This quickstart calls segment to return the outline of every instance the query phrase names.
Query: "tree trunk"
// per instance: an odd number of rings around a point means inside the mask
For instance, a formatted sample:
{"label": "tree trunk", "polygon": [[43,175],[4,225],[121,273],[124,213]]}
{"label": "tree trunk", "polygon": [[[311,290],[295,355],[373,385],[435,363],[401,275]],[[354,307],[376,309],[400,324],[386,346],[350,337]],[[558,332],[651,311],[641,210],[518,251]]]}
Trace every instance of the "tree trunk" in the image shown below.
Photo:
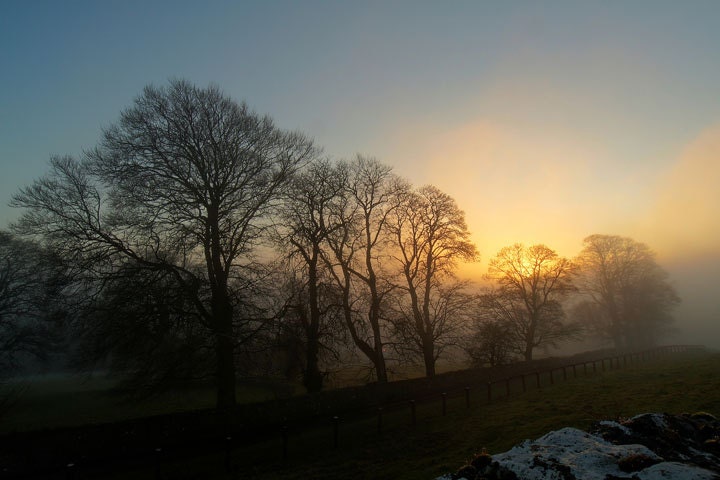
{"label": "tree trunk", "polygon": [[373,361],[375,368],[378,383],[388,383],[388,378],[387,369],[385,359],[380,346],[380,354],[376,354]]}
{"label": "tree trunk", "polygon": [[434,377],[436,374],[435,364],[436,362],[434,354],[433,347],[432,343],[424,342],[423,348],[423,352],[425,367],[426,377]]}
{"label": "tree trunk", "polygon": [[228,294],[227,285],[228,275],[222,260],[222,253],[218,215],[217,207],[210,207],[208,211],[208,229],[210,233],[209,243],[206,247],[206,259],[211,281],[211,308],[215,332],[215,344],[217,359],[217,394],[216,405],[219,410],[236,406],[234,350],[233,319],[233,307]]}
{"label": "tree trunk", "polygon": [[534,347],[535,341],[535,326],[537,323],[533,316],[527,333],[525,339],[525,343],[524,358],[526,362],[532,361]]}
{"label": "tree trunk", "polygon": [[527,363],[528,362],[532,361],[533,355],[533,350],[532,346],[530,346],[526,348],[524,354],[524,359]]}
{"label": "tree trunk", "polygon": [[384,356],[383,345],[380,324],[380,307],[376,287],[375,289],[374,283],[371,287],[371,297],[372,295],[371,309],[369,313],[369,319],[373,333],[374,351],[374,357],[373,362],[375,366],[377,378],[377,381],[381,383],[386,383],[388,380],[386,364]]}
{"label": "tree trunk", "polygon": [[217,396],[216,405],[219,410],[236,406],[234,349],[233,320],[233,309],[225,289],[214,289],[212,296],[212,309],[215,328],[215,346],[217,359],[216,376]]}
{"label": "tree trunk", "polygon": [[319,343],[316,335],[308,335],[306,350],[306,368],[303,377],[303,384],[309,393],[312,393],[321,391],[323,386],[323,377],[319,367],[318,361]]}
{"label": "tree trunk", "polygon": [[232,326],[229,321],[229,328],[224,328],[215,333],[215,337],[217,361],[216,379],[217,393],[216,405],[218,409],[224,409],[236,406],[235,377],[234,352],[234,344],[232,336]]}
{"label": "tree trunk", "polygon": [[379,316],[380,318],[380,306],[374,279],[374,273],[371,276],[371,309],[369,313],[370,321],[373,333],[374,347],[374,357],[373,361],[376,370],[377,380],[380,383],[388,383],[387,369],[384,355],[382,338],[381,334]]}
{"label": "tree trunk", "polygon": [[529,362],[532,361],[533,357],[534,346],[532,341],[526,341],[525,349],[523,353],[525,362]]}
{"label": "tree trunk", "polygon": [[310,314],[309,321],[305,324],[306,344],[306,366],[303,378],[303,383],[308,392],[317,392],[321,390],[323,381],[322,374],[319,369],[319,361],[320,341],[319,334],[321,315],[319,304],[318,275],[317,268],[320,251],[319,245],[316,242],[313,246],[312,256],[306,257],[308,260],[308,299]]}

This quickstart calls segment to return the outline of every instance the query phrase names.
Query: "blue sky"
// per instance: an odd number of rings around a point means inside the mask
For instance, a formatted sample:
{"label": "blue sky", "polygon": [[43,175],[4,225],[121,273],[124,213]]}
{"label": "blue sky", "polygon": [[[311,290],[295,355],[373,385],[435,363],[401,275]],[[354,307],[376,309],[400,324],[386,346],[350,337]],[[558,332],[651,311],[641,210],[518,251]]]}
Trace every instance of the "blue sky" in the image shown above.
{"label": "blue sky", "polygon": [[[177,1],[4,1],[0,10],[0,227],[18,215],[5,206],[15,190],[42,175],[51,154],[77,154],[95,145],[102,127],[110,125],[145,85],[181,76],[201,85],[216,83],[229,95],[274,118],[280,127],[301,130],[314,138],[332,158],[348,158],[358,153],[375,156],[418,184],[433,183],[454,196],[468,215],[469,224],[485,260],[501,246],[515,241],[544,242],[568,256],[576,252],[584,235],[597,232],[626,234],[647,242],[666,257],[714,252],[720,229],[713,220],[717,172],[696,178],[713,160],[695,158],[718,147],[720,116],[720,28],[720,1],[621,1],[435,2],[407,1],[364,2],[338,1],[187,2]],[[678,206],[671,200],[694,191],[701,181],[702,203],[665,215]]]}
{"label": "blue sky", "polygon": [[333,158],[352,158],[357,152],[376,157],[418,185],[431,182],[454,197],[465,212],[483,261],[478,266],[465,268],[466,275],[481,275],[498,248],[519,241],[527,244],[542,242],[568,257],[577,253],[586,234],[602,233],[632,236],[656,249],[685,302],[678,313],[684,341],[703,343],[719,337],[717,288],[720,260],[720,1],[433,1],[173,1],[131,0],[79,1],[3,0],[0,4],[0,229],[20,213],[6,207],[16,189],[43,175],[51,154],[79,155],[96,144],[102,128],[111,125],[148,83],[161,84],[176,76],[201,85],[216,83],[229,95],[274,118],[281,128],[299,130],[314,138]]}

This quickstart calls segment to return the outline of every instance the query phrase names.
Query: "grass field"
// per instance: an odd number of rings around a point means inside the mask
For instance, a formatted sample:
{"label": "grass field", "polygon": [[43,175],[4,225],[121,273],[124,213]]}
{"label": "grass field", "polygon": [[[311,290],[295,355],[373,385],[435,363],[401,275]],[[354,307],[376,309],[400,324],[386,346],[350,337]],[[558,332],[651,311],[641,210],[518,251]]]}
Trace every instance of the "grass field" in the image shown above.
{"label": "grass field", "polygon": [[[16,382],[9,387],[19,389],[20,395],[0,418],[0,433],[12,431],[24,431],[78,425],[110,422],[147,416],[198,409],[213,408],[215,401],[215,392],[212,387],[194,387],[161,393],[147,398],[129,400],[125,393],[116,389],[116,383],[103,376],[89,377],[69,374],[31,377]],[[239,402],[246,403],[275,399],[275,392],[268,382],[255,384],[247,382],[238,385],[236,393]]]}
{"label": "grass field", "polygon": [[[415,479],[428,480],[456,469],[484,447],[490,454],[502,452],[525,439],[532,439],[564,426],[588,429],[597,420],[628,417],[647,412],[677,413],[704,411],[720,415],[720,353],[693,354],[673,354],[641,365],[558,382],[553,386],[517,394],[506,400],[499,400],[489,405],[482,398],[474,398],[468,410],[462,397],[448,399],[447,416],[442,416],[439,402],[417,405],[417,425],[411,426],[408,411],[387,412],[383,417],[383,433],[378,434],[376,416],[339,425],[339,448],[334,449],[333,428],[330,420],[314,429],[288,433],[288,460],[282,461],[282,435],[231,452],[231,473],[226,473],[223,453],[187,460],[163,463],[162,468],[166,478],[200,479],[205,478],[320,479],[324,478]],[[122,473],[112,478],[154,478],[155,470]]]}
{"label": "grass field", "polygon": [[[509,399],[495,397],[491,405],[481,389],[474,391],[469,409],[463,395],[447,398],[447,416],[442,415],[440,398],[417,405],[417,423],[411,426],[409,405],[383,411],[382,433],[378,433],[377,416],[339,421],[338,448],[334,448],[334,433],[331,418],[320,419],[314,428],[298,429],[291,427],[287,434],[287,460],[283,461],[283,444],[280,431],[274,432],[247,445],[233,449],[229,458],[230,474],[224,452],[191,458],[175,459],[167,458],[158,466],[101,477],[155,479],[159,468],[166,479],[247,478],[278,479],[366,478],[371,479],[430,479],[456,469],[484,447],[490,454],[502,452],[525,439],[532,439],[566,425],[587,429],[597,420],[628,417],[647,412],[675,413],[705,411],[720,416],[720,353],[675,353],[642,364],[586,375],[562,380],[560,374],[554,385],[522,392],[516,387]],[[74,393],[77,411],[99,403],[108,391],[99,383],[93,387],[85,383],[85,391]],[[34,397],[36,404],[25,403],[27,415],[52,409],[53,389],[46,385]],[[151,400],[159,411],[179,408],[191,401],[212,401],[199,391],[197,399],[183,395],[180,403],[172,403],[172,398]],[[67,389],[58,383],[55,393],[61,400],[66,415],[73,415]],[[118,401],[114,396],[108,404]]]}
{"label": "grass field", "polygon": [[[10,389],[15,390],[10,408],[0,410],[0,434],[12,431],[24,431],[87,424],[103,423],[154,415],[214,407],[216,392],[212,386],[200,386],[165,392],[148,398],[128,400],[127,396],[116,388],[116,383],[103,375],[90,376],[79,374],[53,374],[32,376],[15,380],[4,389],[0,387],[0,399]],[[259,402],[304,393],[304,388],[299,384],[291,384],[284,379],[239,380],[236,390],[237,403]],[[334,374],[327,388],[336,388],[361,384],[358,380],[365,372],[360,369],[345,368]],[[421,369],[404,368],[400,374],[394,374],[395,379],[414,378],[424,376]],[[438,371],[458,370],[463,366],[442,364]]]}

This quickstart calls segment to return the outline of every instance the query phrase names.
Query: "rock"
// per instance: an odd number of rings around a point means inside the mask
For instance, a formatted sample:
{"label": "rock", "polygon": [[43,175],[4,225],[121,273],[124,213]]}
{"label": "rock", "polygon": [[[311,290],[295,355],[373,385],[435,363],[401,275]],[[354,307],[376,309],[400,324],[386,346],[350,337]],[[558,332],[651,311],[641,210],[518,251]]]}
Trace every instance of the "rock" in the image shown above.
{"label": "rock", "polygon": [[639,444],[647,447],[666,461],[697,466],[720,474],[720,465],[718,437],[720,436],[720,422],[712,416],[706,413],[693,415],[684,414],[680,415],[658,414],[642,414],[621,422],[599,422],[591,431],[614,444]]}
{"label": "rock", "polygon": [[708,413],[673,415],[652,413],[640,415],[624,421],[604,421],[596,423],[589,433],[573,428],[564,428],[547,434],[534,441],[526,441],[505,452],[491,457],[484,452],[475,456],[471,462],[453,475],[440,476],[438,480],[464,479],[471,480],[659,480],[663,479],[706,480],[720,479],[720,422]]}

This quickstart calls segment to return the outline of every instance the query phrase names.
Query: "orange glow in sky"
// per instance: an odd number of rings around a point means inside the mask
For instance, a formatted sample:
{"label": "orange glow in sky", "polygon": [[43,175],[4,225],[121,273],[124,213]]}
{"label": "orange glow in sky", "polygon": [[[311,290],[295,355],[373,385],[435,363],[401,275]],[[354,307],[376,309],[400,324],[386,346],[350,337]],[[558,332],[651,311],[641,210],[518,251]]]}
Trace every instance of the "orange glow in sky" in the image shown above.
{"label": "orange glow in sky", "polygon": [[[316,140],[330,158],[351,158],[358,153],[376,158],[418,186],[431,183],[453,197],[464,211],[481,259],[478,265],[463,268],[461,274],[480,278],[498,249],[516,243],[543,243],[567,258],[578,254],[584,237],[595,233],[628,236],[650,245],[664,265],[683,266],[686,278],[715,278],[701,283],[703,310],[705,324],[717,323],[717,283],[720,273],[720,46],[720,2],[715,0],[603,2],[548,1],[478,2],[397,1],[387,2],[295,2],[284,0],[269,2],[179,2],[170,9],[161,2],[146,2],[140,15],[135,2],[31,2],[11,0],[0,2],[0,41],[2,60],[0,84],[0,228],[5,228],[18,214],[7,206],[14,191],[46,173],[50,154],[78,155],[97,144],[103,126],[111,125],[148,83],[160,85],[177,76],[203,87],[214,82],[230,96],[273,118],[280,128],[301,131]],[[701,290],[685,281],[681,297]]]}
{"label": "orange glow in sky", "polygon": [[466,213],[469,227],[482,255],[481,265],[464,268],[466,272],[478,275],[486,270],[487,263],[502,247],[518,242],[527,244],[544,243],[561,255],[572,257],[580,250],[583,238],[594,233],[618,234],[631,237],[649,244],[663,258],[704,254],[715,251],[720,239],[717,216],[720,203],[715,185],[719,185],[720,129],[703,132],[676,156],[668,151],[666,165],[650,174],[646,170],[624,166],[604,151],[584,143],[577,135],[544,134],[540,132],[518,132],[479,120],[431,136],[419,126],[397,133],[396,157],[398,174],[407,173],[415,183],[432,183],[452,194]]}

